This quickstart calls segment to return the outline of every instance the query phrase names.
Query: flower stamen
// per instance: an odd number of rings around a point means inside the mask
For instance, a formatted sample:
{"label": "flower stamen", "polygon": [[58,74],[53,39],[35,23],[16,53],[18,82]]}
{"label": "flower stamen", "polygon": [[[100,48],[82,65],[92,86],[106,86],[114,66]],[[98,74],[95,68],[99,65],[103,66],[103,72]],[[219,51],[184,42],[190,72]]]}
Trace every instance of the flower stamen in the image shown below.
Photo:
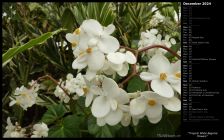
{"label": "flower stamen", "polygon": [[166,73],[160,73],[160,80],[166,80],[167,78],[167,77]]}
{"label": "flower stamen", "polygon": [[174,75],[178,78],[181,78],[181,73],[179,72]]}
{"label": "flower stamen", "polygon": [[88,53],[91,53],[92,52],[92,48],[90,48],[86,49],[87,54]]}
{"label": "flower stamen", "polygon": [[151,99],[152,100],[148,100],[148,105],[150,106],[154,106],[156,103],[156,101]]}
{"label": "flower stamen", "polygon": [[82,29],[78,28],[72,33],[78,35],[79,35],[81,31],[81,30]]}
{"label": "flower stamen", "polygon": [[84,88],[83,89],[85,96],[89,91],[90,90],[86,87]]}

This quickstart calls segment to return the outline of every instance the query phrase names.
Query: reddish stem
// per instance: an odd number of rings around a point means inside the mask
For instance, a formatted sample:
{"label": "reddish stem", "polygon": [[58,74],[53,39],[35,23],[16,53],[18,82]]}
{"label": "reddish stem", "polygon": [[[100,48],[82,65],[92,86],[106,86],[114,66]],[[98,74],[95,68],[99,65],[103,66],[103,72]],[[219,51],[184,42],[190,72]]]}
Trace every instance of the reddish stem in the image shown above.
{"label": "reddish stem", "polygon": [[161,48],[166,50],[171,53],[171,54],[175,56],[179,59],[181,59],[181,57],[175,52],[171,49],[161,45],[154,45],[150,46],[143,48],[137,51],[140,53],[148,50],[154,48]]}
{"label": "reddish stem", "polygon": [[59,84],[57,80],[56,80],[52,77],[50,75],[47,75],[40,77],[36,80],[39,81],[37,80],[48,78],[61,88],[67,96],[69,96],[68,91],[67,93],[66,89],[65,89],[60,85],[62,84]]}
{"label": "reddish stem", "polygon": [[[171,54],[175,56],[179,59],[181,59],[181,57],[175,52],[169,48],[165,47],[166,46],[157,45],[154,45],[150,46],[143,48],[139,50],[136,50],[128,47],[122,46],[119,47],[121,48],[125,48],[125,49],[133,52],[137,60],[138,58],[138,54],[142,52],[146,51],[153,48],[161,48],[166,50],[171,53]],[[136,75],[137,75],[136,64],[132,64],[131,67],[132,71],[130,75],[119,84],[119,88],[120,87],[122,88],[124,85],[125,84],[133,77]]]}

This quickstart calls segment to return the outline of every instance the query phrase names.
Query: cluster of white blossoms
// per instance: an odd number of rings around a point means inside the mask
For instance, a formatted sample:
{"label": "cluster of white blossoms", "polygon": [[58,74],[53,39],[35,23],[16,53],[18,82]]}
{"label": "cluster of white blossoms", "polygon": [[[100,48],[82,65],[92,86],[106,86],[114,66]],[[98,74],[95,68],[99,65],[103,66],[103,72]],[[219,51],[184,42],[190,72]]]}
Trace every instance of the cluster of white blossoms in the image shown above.
{"label": "cluster of white blossoms", "polygon": [[33,125],[32,132],[32,134],[26,134],[26,129],[21,127],[16,121],[15,125],[13,125],[9,117],[8,116],[7,121],[6,131],[3,136],[5,138],[20,138],[29,137],[29,136],[33,138],[37,138],[46,137],[48,136],[48,131],[49,131],[48,127],[45,123],[41,122],[43,123]]}
{"label": "cluster of white blossoms", "polygon": [[[96,118],[98,126],[103,126],[107,124],[113,126],[120,123],[124,126],[129,126],[132,120],[134,125],[138,125],[138,120],[146,116],[150,122],[154,124],[159,122],[162,118],[163,109],[176,112],[181,110],[181,103],[179,97],[181,94],[181,61],[179,60],[172,64],[163,54],[167,51],[160,48],[153,48],[148,50],[149,59],[147,72],[141,72],[139,75],[142,80],[149,82],[150,90],[146,91],[137,91],[133,93],[127,93],[124,89],[120,88],[116,82],[111,78],[107,77],[102,74],[111,75],[117,74],[122,77],[127,76],[129,69],[129,64],[137,64],[137,59],[131,51],[119,52],[118,50],[120,46],[118,40],[111,35],[115,29],[114,25],[111,24],[104,28],[98,21],[91,19],[83,21],[81,26],[72,33],[66,34],[66,39],[72,44],[72,48],[75,59],[72,64],[73,69],[81,70],[87,67],[85,75],[78,73],[76,77],[69,73],[64,81],[61,78],[53,94],[65,103],[68,103],[71,99],[76,100],[81,96],[85,97],[85,106],[91,108],[91,113]],[[16,89],[14,94],[11,98],[10,106],[18,103],[24,110],[36,103],[37,93],[39,86],[35,81],[30,82],[31,88],[21,87]],[[159,34],[157,29],[152,29],[141,33],[141,39],[138,44],[140,49],[148,46],[159,45],[169,48],[177,42],[167,34],[163,40],[161,34]],[[5,137],[24,137],[25,130],[18,126],[13,126],[9,118],[7,120],[8,125],[6,128]],[[48,137],[48,126],[42,122],[33,126],[32,137]]]}
{"label": "cluster of white blossoms", "polygon": [[82,25],[78,28],[72,33],[70,33],[66,34],[66,39],[72,44],[73,52],[73,53],[76,58],[73,62],[72,65],[73,69],[79,69],[79,70],[83,69],[87,67],[86,75],[85,76],[88,80],[92,80],[96,75],[98,73],[103,71],[105,74],[109,74],[109,75],[113,74],[114,70],[116,72],[121,76],[125,76],[126,73],[127,75],[128,68],[128,64],[126,63],[133,64],[137,61],[135,57],[131,52],[127,52],[124,54],[117,52],[120,46],[120,45],[118,41],[115,37],[111,36],[115,29],[115,25],[111,24],[106,27],[102,26],[99,22],[93,19],[89,19],[84,21],[83,21]]}
{"label": "cluster of white blossoms", "polygon": [[153,15],[151,20],[150,21],[150,25],[153,27],[157,26],[157,25],[165,20],[165,17],[161,15],[159,11],[156,11],[154,15]]}
{"label": "cluster of white blossoms", "polygon": [[[160,34],[159,33],[157,29],[149,29],[151,30],[146,30],[146,32],[142,32],[141,35],[140,42],[139,40],[138,47],[139,45],[138,49],[140,49],[150,46],[155,45],[159,45],[166,46],[168,48],[172,47],[171,46],[176,44],[176,40],[175,39],[170,37],[170,35],[167,35],[163,38],[165,39],[162,39],[162,35]],[[152,57],[154,55],[159,52],[165,54],[167,51],[161,48],[155,48],[151,49],[148,49],[146,53],[148,57]]]}
{"label": "cluster of white blossoms", "polygon": [[19,89],[18,86],[15,91],[13,96],[11,98],[10,96],[11,102],[10,101],[9,106],[12,106],[16,104],[20,105],[24,110],[27,110],[27,108],[32,106],[36,103],[38,94],[37,93],[38,89],[39,91],[39,84],[38,84],[33,81],[32,81],[28,84],[32,87],[31,88],[27,88],[23,86],[22,85]]}

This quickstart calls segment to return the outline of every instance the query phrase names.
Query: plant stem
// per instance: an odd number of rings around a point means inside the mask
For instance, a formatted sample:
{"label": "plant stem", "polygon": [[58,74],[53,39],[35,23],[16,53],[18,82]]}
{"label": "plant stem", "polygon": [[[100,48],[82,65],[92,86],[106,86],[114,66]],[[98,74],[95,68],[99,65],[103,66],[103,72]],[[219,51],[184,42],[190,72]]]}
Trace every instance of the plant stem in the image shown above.
{"label": "plant stem", "polygon": [[[150,49],[157,48],[161,48],[166,50],[179,59],[181,59],[181,57],[175,52],[171,49],[161,45],[153,45],[151,46],[150,46],[143,48],[139,50],[134,49],[124,46],[120,46],[120,48],[123,48],[129,51],[133,52],[136,58],[137,61],[138,59],[139,52],[140,53],[146,51]],[[124,79],[119,85],[120,88],[123,88],[124,84],[126,84],[130,79],[136,75],[138,75],[137,69],[136,68],[136,64],[132,64],[131,67],[132,71],[129,76]]]}
{"label": "plant stem", "polygon": [[140,53],[148,50],[154,48],[161,48],[166,50],[171,53],[171,54],[175,56],[179,59],[181,59],[181,57],[175,52],[171,49],[161,45],[154,45],[150,46],[143,48],[137,51]]}
{"label": "plant stem", "polygon": [[66,95],[70,97],[66,89],[65,89],[60,85],[62,84],[59,84],[57,80],[56,80],[52,77],[50,75],[46,75],[41,77],[40,77],[35,81],[41,80],[39,79],[44,79],[48,78],[49,79],[59,86],[64,92]]}

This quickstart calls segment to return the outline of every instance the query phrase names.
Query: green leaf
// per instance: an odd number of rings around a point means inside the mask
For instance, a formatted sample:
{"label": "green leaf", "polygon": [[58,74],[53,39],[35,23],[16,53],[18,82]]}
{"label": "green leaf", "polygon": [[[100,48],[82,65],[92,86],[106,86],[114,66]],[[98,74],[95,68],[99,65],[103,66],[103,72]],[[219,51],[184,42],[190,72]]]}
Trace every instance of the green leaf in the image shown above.
{"label": "green leaf", "polygon": [[64,12],[61,19],[62,24],[64,28],[68,29],[68,31],[72,31],[72,30],[75,25],[75,19],[74,15],[70,9],[66,8],[64,11]]}
{"label": "green leaf", "polygon": [[46,111],[42,118],[42,121],[47,124],[50,124],[64,116],[64,115],[66,112],[66,110],[62,103],[61,104],[53,105],[49,106],[47,112]]}
{"label": "green leaf", "polygon": [[36,38],[31,40],[27,43],[23,45],[18,47],[14,47],[7,50],[7,52],[2,55],[2,63],[4,67],[8,62],[10,62],[9,60],[13,58],[16,55],[26,50],[31,48],[36,45],[39,45],[43,43],[48,39],[54,35],[62,31],[64,29],[60,29],[58,30],[57,30],[53,32],[49,32],[42,35]]}
{"label": "green leaf", "polygon": [[60,136],[60,138],[67,137],[65,138],[74,137],[80,137],[80,130],[79,125],[80,127],[81,122],[83,122],[83,118],[80,116],[74,115],[70,115],[66,117],[62,120],[62,121],[60,125],[52,126],[54,127],[50,128],[49,133],[49,137],[55,137],[59,138]]}
{"label": "green leaf", "polygon": [[119,125],[111,126],[105,125],[101,127],[96,124],[96,120],[95,118],[91,116],[88,121],[88,129],[89,133],[95,136],[96,137],[115,137],[115,133],[122,127]]}
{"label": "green leaf", "polygon": [[144,82],[144,81],[139,78],[141,77],[136,76],[134,77],[128,82],[127,91],[129,92],[144,91],[145,90],[147,86],[146,82]]}
{"label": "green leaf", "polygon": [[[177,52],[180,48],[181,47],[180,43],[176,43],[178,44],[173,45],[170,49],[174,51],[175,52]],[[169,52],[168,51],[165,55],[168,59],[173,59],[171,58],[176,57],[174,56]]]}
{"label": "green leaf", "polygon": [[138,137],[161,137],[169,135],[171,136],[175,136],[175,131],[177,131],[177,126],[174,125],[177,124],[178,124],[178,127],[181,121],[180,118],[180,114],[177,115],[179,116],[170,116],[165,112],[167,111],[163,110],[163,117],[159,123],[155,124],[150,123],[147,118],[147,117],[142,118],[139,123],[136,127],[136,133]]}

